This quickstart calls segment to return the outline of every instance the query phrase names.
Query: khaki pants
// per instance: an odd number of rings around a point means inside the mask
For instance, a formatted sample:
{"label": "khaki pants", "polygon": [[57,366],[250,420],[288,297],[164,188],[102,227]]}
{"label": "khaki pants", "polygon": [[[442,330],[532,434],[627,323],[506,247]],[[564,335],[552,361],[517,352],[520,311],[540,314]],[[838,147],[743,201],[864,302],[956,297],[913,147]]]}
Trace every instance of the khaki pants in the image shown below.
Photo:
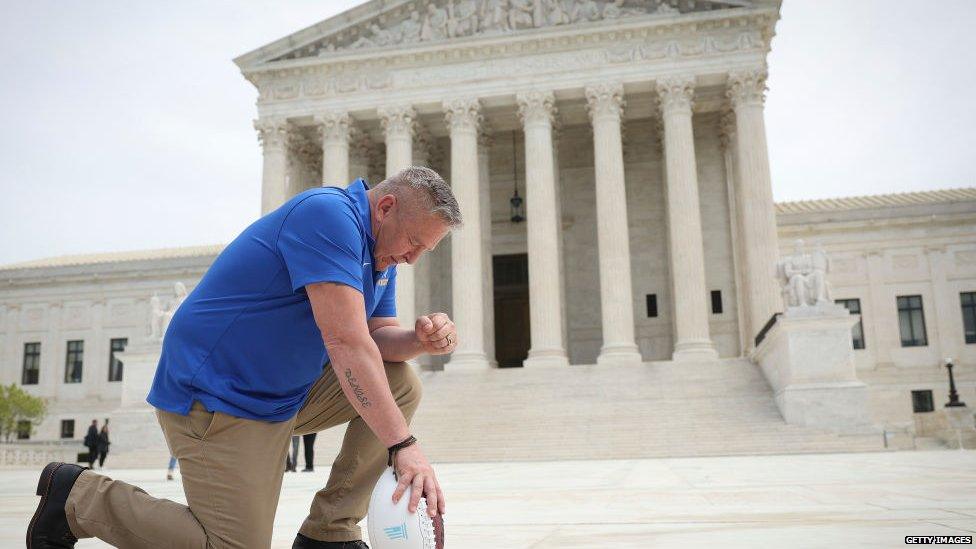
{"label": "khaki pants", "polygon": [[[387,451],[344,396],[331,365],[327,365],[296,417],[284,422],[266,422],[239,418],[220,413],[208,413],[198,401],[187,416],[157,410],[157,416],[172,454],[178,458],[188,506],[152,497],[138,487],[87,471],[79,476],[66,501],[66,515],[72,532],[79,538],[96,537],[118,547],[256,548],[269,548],[290,436],[320,431],[348,422],[343,442],[325,487],[316,494],[300,532],[308,537],[324,541],[349,541],[363,539],[358,522],[366,516],[371,491],[387,463]],[[406,363],[383,363],[392,393],[408,423],[419,405],[422,389],[418,375]]]}

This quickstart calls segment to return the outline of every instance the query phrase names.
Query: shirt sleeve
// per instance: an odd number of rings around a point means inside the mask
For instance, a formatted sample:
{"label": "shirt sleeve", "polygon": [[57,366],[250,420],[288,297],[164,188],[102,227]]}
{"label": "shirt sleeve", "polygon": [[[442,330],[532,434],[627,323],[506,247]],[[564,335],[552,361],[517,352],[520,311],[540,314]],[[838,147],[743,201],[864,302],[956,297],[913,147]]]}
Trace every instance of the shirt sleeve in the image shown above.
{"label": "shirt sleeve", "polygon": [[290,277],[293,291],[297,291],[307,285],[315,283],[330,282],[342,283],[363,292],[363,268],[361,263],[363,240],[353,209],[338,195],[318,194],[309,197],[296,205],[283,221],[277,245]]}
{"label": "shirt sleeve", "polygon": [[381,317],[395,317],[397,313],[396,310],[396,299],[395,301],[397,269],[394,266],[387,275],[388,281],[384,292],[379,302],[370,316],[370,318]]}

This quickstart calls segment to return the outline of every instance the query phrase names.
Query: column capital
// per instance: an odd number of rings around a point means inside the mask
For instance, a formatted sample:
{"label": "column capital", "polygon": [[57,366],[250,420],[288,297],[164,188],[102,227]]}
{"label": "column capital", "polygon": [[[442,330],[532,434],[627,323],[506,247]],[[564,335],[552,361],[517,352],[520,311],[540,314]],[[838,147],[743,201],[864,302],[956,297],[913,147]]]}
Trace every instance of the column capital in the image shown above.
{"label": "column capital", "polygon": [[722,113],[719,119],[719,130],[720,146],[723,151],[727,151],[735,135],[736,128],[734,111],[729,109],[722,112]]}
{"label": "column capital", "polygon": [[674,76],[661,79],[656,84],[656,89],[658,96],[662,114],[669,112],[680,111],[686,111],[690,114],[693,104],[693,100],[695,88],[695,78],[692,76]]}
{"label": "column capital", "polygon": [[557,116],[552,119],[551,130],[551,134],[554,147],[557,147],[563,135],[563,130],[564,128],[561,119]]}
{"label": "column capital", "polygon": [[315,122],[321,125],[322,136],[325,141],[348,141],[350,136],[350,129],[352,125],[352,120],[348,113],[343,111],[331,111],[319,114],[314,117]]}
{"label": "column capital", "polygon": [[555,105],[555,98],[553,92],[549,91],[529,91],[518,93],[516,97],[518,105],[518,115],[521,122],[524,126],[541,123],[551,125],[554,123],[558,110]]}
{"label": "column capital", "polygon": [[611,117],[619,120],[622,115],[625,104],[623,85],[619,82],[602,83],[592,84],[586,87],[584,91],[587,102],[587,108],[591,121],[601,117]]}
{"label": "column capital", "polygon": [[415,122],[414,127],[415,128],[413,140],[413,155],[415,159],[415,163],[419,160],[421,164],[426,166],[430,163],[433,150],[436,146],[436,142],[426,126]]}
{"label": "column capital", "polygon": [[483,120],[481,112],[481,102],[476,98],[457,98],[444,101],[442,105],[449,128],[452,133],[457,130],[462,130],[477,131]]}
{"label": "column capital", "polygon": [[[650,138],[650,144],[655,151],[660,154],[663,152],[664,136],[664,123],[661,109],[659,96],[653,95],[650,100],[651,104],[651,110],[652,114],[649,119],[651,140]],[[625,139],[625,144],[627,143]]]}
{"label": "column capital", "polygon": [[766,86],[767,72],[765,68],[730,72],[728,78],[728,87],[725,95],[730,99],[733,107],[746,104],[756,104],[761,105],[764,103]]}
{"label": "column capital", "polygon": [[365,161],[370,172],[382,172],[377,167],[382,160],[381,150],[377,143],[374,143],[369,134],[357,128],[353,128],[349,133],[349,137],[350,151],[361,160]]}
{"label": "column capital", "polygon": [[258,134],[258,138],[259,142],[265,150],[282,150],[286,148],[291,130],[291,125],[285,118],[260,118],[254,120],[253,125]]}
{"label": "column capital", "polygon": [[407,136],[412,138],[415,134],[415,121],[417,117],[417,113],[412,106],[408,105],[397,105],[380,107],[377,111],[380,117],[381,124],[386,134],[387,139],[398,136]]}
{"label": "column capital", "polygon": [[478,146],[482,149],[489,149],[494,143],[493,129],[488,122],[484,122],[479,126],[478,137]]}
{"label": "column capital", "polygon": [[309,170],[315,173],[321,173],[323,156],[321,146],[315,141],[307,136],[295,133],[290,140],[291,147],[292,147],[296,157],[306,164]]}

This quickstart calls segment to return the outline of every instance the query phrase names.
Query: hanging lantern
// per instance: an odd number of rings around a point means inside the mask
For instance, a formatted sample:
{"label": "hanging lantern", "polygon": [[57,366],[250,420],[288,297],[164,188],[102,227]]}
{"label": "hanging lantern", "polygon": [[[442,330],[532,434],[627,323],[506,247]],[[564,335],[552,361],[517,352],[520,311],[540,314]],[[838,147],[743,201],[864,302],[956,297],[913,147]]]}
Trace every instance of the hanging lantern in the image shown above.
{"label": "hanging lantern", "polygon": [[511,219],[512,222],[517,223],[524,221],[525,219],[524,215],[523,200],[518,194],[518,190],[516,188],[513,195],[510,199]]}
{"label": "hanging lantern", "polygon": [[510,199],[510,209],[511,215],[510,219],[514,223],[525,221],[524,202],[523,198],[518,195],[518,175],[516,139],[516,132],[513,130],[513,176],[514,190],[513,195]]}

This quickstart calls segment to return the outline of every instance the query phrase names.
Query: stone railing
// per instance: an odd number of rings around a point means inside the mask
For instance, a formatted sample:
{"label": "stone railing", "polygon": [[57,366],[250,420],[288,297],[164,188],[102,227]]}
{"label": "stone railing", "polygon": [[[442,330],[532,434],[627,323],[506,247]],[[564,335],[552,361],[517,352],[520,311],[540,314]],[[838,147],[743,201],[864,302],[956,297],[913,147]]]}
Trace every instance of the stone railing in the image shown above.
{"label": "stone railing", "polygon": [[77,454],[86,449],[78,442],[63,443],[53,442],[13,442],[9,443],[0,443],[0,468],[16,468],[42,466],[53,461],[62,461],[74,464],[77,458]]}

